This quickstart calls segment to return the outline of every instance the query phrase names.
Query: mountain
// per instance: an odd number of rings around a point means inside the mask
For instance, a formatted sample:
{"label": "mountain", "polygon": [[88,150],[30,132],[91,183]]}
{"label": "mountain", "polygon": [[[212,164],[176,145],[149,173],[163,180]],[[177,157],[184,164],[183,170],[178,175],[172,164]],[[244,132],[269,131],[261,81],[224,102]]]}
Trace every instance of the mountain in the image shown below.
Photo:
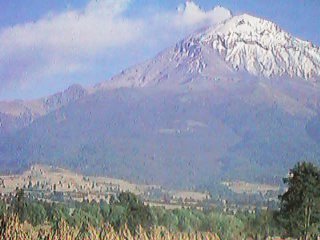
{"label": "mountain", "polygon": [[[245,14],[244,15],[236,16],[226,21],[199,33],[194,34],[179,43],[172,49],[165,51],[154,59],[142,65],[124,72],[115,78],[116,81],[108,81],[99,85],[108,88],[131,87],[143,87],[168,82],[172,88],[173,82],[184,83],[189,80],[197,77],[211,79],[221,75],[225,77],[234,78],[242,78],[238,72],[248,74],[262,78],[276,78],[280,77],[299,78],[311,81],[315,81],[320,75],[320,49],[309,42],[303,41],[290,35],[282,30],[274,23]],[[177,73],[177,78],[173,81],[170,78],[175,76]]]}
{"label": "mountain", "polygon": [[32,102],[12,102],[1,105],[2,119],[19,116],[29,111],[32,118],[16,126],[12,119],[12,129],[4,132],[0,140],[0,165],[3,172],[14,172],[35,164],[48,164],[67,168],[88,174],[104,175],[142,182],[160,184],[171,187],[191,187],[210,186],[213,182],[230,179],[237,180],[279,183],[293,163],[307,159],[320,163],[320,83],[320,49],[311,43],[295,38],[282,30],[274,23],[245,14],[233,17],[219,24],[198,32],[190,36],[146,62],[126,70],[116,76],[89,89],[77,86],[51,97],[35,101],[38,105],[34,109]]}
{"label": "mountain", "polygon": [[13,101],[0,101],[0,134],[20,129],[31,124],[35,120],[40,117],[44,116],[53,111],[61,107],[77,100],[87,95],[87,90],[81,86],[76,84],[71,86],[63,92],[60,92],[48,97],[36,100],[26,101],[19,100]]}
{"label": "mountain", "polygon": [[[287,75],[291,77],[299,77],[307,79],[319,77],[320,73],[320,61],[319,57],[320,53],[320,49],[310,43],[293,37],[289,34],[283,31],[274,23],[244,14],[246,15],[237,16],[228,21],[213,28],[208,29],[206,32],[200,34],[195,37],[195,44],[200,43],[201,45],[210,47],[218,51],[225,61],[231,64],[234,69],[242,68],[246,70],[251,74],[258,76],[273,77]],[[191,48],[187,46],[193,43],[189,40],[184,46],[184,52]],[[204,63],[200,64],[205,66]]]}

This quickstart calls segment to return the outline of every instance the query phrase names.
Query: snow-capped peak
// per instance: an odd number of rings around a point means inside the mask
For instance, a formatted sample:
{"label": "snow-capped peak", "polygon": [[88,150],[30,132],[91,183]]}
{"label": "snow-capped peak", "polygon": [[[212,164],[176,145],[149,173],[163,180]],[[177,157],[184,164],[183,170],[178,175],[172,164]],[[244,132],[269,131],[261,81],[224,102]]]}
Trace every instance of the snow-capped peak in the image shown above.
{"label": "snow-capped peak", "polygon": [[[309,42],[295,38],[281,29],[275,24],[269,21],[254,17],[247,14],[237,16],[233,17],[218,25],[210,28],[203,32],[194,35],[177,45],[176,50],[176,54],[181,53],[190,55],[190,51],[193,52],[192,57],[197,59],[197,61],[204,61],[200,53],[204,47],[216,50],[225,61],[231,64],[234,69],[243,69],[254,75],[268,77],[275,77],[287,74],[291,77],[298,77],[308,79],[320,76],[320,49]],[[202,62],[199,66],[206,66],[206,62]],[[194,54],[199,54],[195,58]]]}

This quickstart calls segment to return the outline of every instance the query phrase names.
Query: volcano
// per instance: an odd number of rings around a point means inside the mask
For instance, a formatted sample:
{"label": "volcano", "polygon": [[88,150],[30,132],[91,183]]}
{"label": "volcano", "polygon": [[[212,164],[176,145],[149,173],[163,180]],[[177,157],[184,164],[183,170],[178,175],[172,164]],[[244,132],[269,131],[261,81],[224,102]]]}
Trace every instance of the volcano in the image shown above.
{"label": "volcano", "polygon": [[245,14],[232,17],[223,22],[195,33],[159,54],[155,58],[126,70],[110,79],[90,88],[75,85],[63,92],[44,98],[32,101],[0,102],[0,164],[2,173],[21,171],[35,164],[46,164],[67,168],[88,174],[103,175],[136,181],[160,184],[170,187],[188,187],[207,186],[220,180],[239,180],[257,182],[279,183],[290,167],[298,161],[308,160],[320,163],[320,83],[320,49],[311,43],[294,37],[269,21]]}

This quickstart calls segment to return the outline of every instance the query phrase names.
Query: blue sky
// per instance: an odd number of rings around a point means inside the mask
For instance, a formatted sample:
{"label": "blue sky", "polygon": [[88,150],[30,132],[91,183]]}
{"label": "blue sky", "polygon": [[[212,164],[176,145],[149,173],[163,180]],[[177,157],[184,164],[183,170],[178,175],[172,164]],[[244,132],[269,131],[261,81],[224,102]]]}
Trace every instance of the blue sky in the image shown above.
{"label": "blue sky", "polygon": [[247,13],[276,22],[281,28],[300,38],[320,45],[320,21],[318,20],[320,12],[320,0],[284,0],[280,1],[272,0],[227,0],[223,1],[213,0],[195,0],[186,6],[185,1],[179,0],[61,0],[30,0],[26,1],[14,0],[0,0],[0,99],[14,99],[18,98],[27,99],[41,97],[64,89],[74,83],[90,85],[106,80],[123,69],[152,57],[160,51],[172,45],[198,28],[213,24],[224,18],[224,12],[215,17],[212,9],[218,5],[231,10],[234,15]]}

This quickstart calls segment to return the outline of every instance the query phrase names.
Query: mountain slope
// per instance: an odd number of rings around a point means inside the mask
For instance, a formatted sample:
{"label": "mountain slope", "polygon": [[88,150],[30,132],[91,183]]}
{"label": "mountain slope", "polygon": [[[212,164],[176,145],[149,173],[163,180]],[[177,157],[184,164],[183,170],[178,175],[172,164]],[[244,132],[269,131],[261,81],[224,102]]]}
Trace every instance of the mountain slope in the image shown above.
{"label": "mountain slope", "polygon": [[[319,156],[319,144],[310,137],[305,129],[309,118],[312,119],[313,112],[287,112],[276,102],[265,104],[258,101],[253,102],[252,97],[256,92],[268,94],[257,82],[250,81],[231,89],[223,85],[217,86],[218,94],[214,90],[202,91],[187,91],[176,94],[168,91],[158,91],[126,89],[99,92],[78,103],[72,104],[36,121],[10,138],[1,143],[1,159],[8,159],[7,168],[12,164],[12,170],[17,169],[17,165],[43,163],[67,167],[92,174],[107,174],[108,176],[121,177],[132,180],[153,182],[176,187],[184,187],[210,182],[211,178],[219,177],[258,181],[278,179],[292,163],[301,159]],[[11,159],[18,159],[16,163]],[[11,158],[6,158],[6,153]],[[270,175],[271,170],[275,175]],[[258,94],[264,99],[264,95]]]}
{"label": "mountain slope", "polygon": [[69,88],[62,92],[57,93],[48,97],[36,100],[24,101],[20,100],[12,101],[0,101],[0,133],[7,133],[27,126],[33,122],[36,119],[46,115],[51,112],[61,107],[70,103],[78,100],[83,97],[88,93],[86,89],[79,85],[73,85],[69,87]]}

